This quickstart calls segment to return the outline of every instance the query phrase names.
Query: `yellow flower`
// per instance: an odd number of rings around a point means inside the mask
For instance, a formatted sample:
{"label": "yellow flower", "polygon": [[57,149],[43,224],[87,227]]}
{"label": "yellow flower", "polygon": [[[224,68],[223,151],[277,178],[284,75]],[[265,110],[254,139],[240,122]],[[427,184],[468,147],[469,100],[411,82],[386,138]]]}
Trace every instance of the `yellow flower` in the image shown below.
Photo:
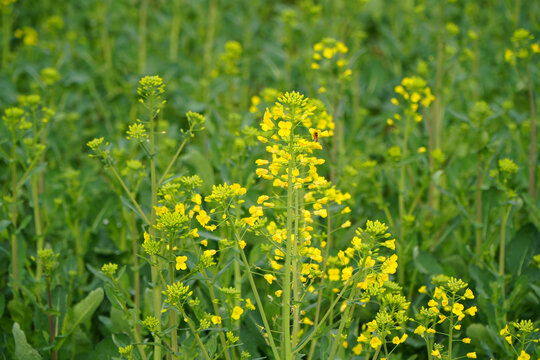
{"label": "yellow flower", "polygon": [[196,216],[196,218],[201,225],[204,226],[208,223],[211,219],[207,214],[205,210],[202,210],[198,213],[200,214]]}
{"label": "yellow flower", "polygon": [[530,355],[523,350],[522,351],[517,360],[528,360],[530,359]]}
{"label": "yellow flower", "polygon": [[203,256],[206,257],[211,257],[216,254],[216,250],[212,249],[210,250],[206,250],[203,252]]}
{"label": "yellow flower", "polygon": [[506,336],[505,339],[511,346],[512,342],[512,338],[509,334],[509,336]]}
{"label": "yellow flower", "polygon": [[464,308],[464,306],[462,304],[458,303],[454,303],[452,309],[452,313],[453,313],[458,316],[461,315]]}
{"label": "yellow flower", "polygon": [[244,249],[246,245],[246,242],[244,240],[240,240],[239,243],[238,243],[241,249]]}
{"label": "yellow flower", "polygon": [[347,349],[348,347],[348,342],[347,341],[343,341],[342,345],[343,347],[343,348]]}
{"label": "yellow flower", "polygon": [[428,328],[426,331],[427,333],[432,334],[436,334],[436,330],[432,328]]}
{"label": "yellow flower", "polygon": [[392,339],[392,343],[397,345],[400,344],[400,338],[396,336]]}
{"label": "yellow flower", "polygon": [[221,320],[222,320],[220,316],[215,315],[211,317],[211,320],[214,325],[221,324]]}
{"label": "yellow flower", "polygon": [[422,146],[418,148],[417,152],[420,154],[425,153],[427,151],[426,147]]}
{"label": "yellow flower", "polygon": [[329,280],[332,281],[339,281],[340,279],[339,272],[341,271],[337,268],[332,268],[328,270]]}
{"label": "yellow flower", "polygon": [[506,325],[505,328],[504,328],[500,330],[500,334],[501,336],[508,335],[509,333],[508,325]]}
{"label": "yellow flower", "polygon": [[263,122],[261,123],[261,127],[263,131],[268,131],[274,128],[274,124],[271,119],[272,115],[268,108],[267,108],[263,117]]}
{"label": "yellow flower", "polygon": [[427,290],[426,286],[421,286],[418,290],[419,293],[426,293],[427,291]]}
{"label": "yellow flower", "polygon": [[432,350],[432,351],[431,355],[437,357],[439,359],[441,359],[441,355],[439,350]]}
{"label": "yellow flower", "polygon": [[385,274],[393,274],[395,273],[398,266],[397,260],[398,258],[397,254],[393,254],[392,256],[385,261],[381,267],[381,271]]}
{"label": "yellow flower", "polygon": [[259,204],[260,204],[264,202],[269,199],[269,196],[265,195],[262,195],[258,197],[257,202]]}
{"label": "yellow flower", "polygon": [[351,226],[351,221],[347,220],[346,222],[341,225],[341,228],[346,228]]}
{"label": "yellow flower", "polygon": [[470,352],[466,354],[467,358],[471,358],[476,359],[477,357],[475,352]]}
{"label": "yellow flower", "polygon": [[461,324],[458,324],[453,327],[457,330],[460,330],[461,328]]}
{"label": "yellow flower", "polygon": [[198,205],[201,205],[202,201],[202,198],[200,194],[194,194],[191,199],[192,202]]}
{"label": "yellow flower", "polygon": [[241,307],[237,306],[235,306],[231,315],[231,318],[234,320],[238,320],[244,311]]}
{"label": "yellow flower", "polygon": [[201,240],[200,244],[205,247],[207,247],[208,243],[209,242],[205,239],[206,240]]}
{"label": "yellow flower", "polygon": [[284,139],[288,138],[290,134],[290,131],[292,127],[292,122],[286,121],[281,121],[278,123],[278,127],[281,129],[278,131],[278,135]]}
{"label": "yellow flower", "polygon": [[471,339],[469,338],[463,338],[462,341],[467,344],[469,344],[471,341]]}
{"label": "yellow flower", "polygon": [[419,335],[423,336],[425,331],[426,331],[426,329],[423,325],[419,325],[414,331],[414,333]]}
{"label": "yellow flower", "polygon": [[391,239],[393,240],[388,240],[383,243],[382,242],[382,246],[386,247],[392,250],[395,250],[395,239]]}
{"label": "yellow flower", "polygon": [[363,334],[362,334],[357,338],[357,342],[368,342],[368,341],[367,337]]}
{"label": "yellow flower", "polygon": [[276,278],[274,275],[270,274],[265,274],[264,277],[266,281],[270,284],[272,284],[273,281],[277,279]]}
{"label": "yellow flower", "polygon": [[278,290],[274,292],[276,293],[275,294],[278,298],[281,297],[282,293],[282,290]]}
{"label": "yellow flower", "polygon": [[249,310],[255,310],[255,306],[254,306],[249,298],[248,297],[245,301],[245,307]]}
{"label": "yellow flower", "polygon": [[475,316],[475,315],[477,311],[477,307],[475,306],[473,306],[471,307],[466,310],[465,309],[465,313],[469,314],[471,316]]}
{"label": "yellow flower", "polygon": [[182,214],[183,216],[185,213],[185,207],[183,203],[180,203],[175,205],[175,212],[178,213]]}
{"label": "yellow flower", "polygon": [[378,338],[377,337],[373,337],[370,342],[370,346],[375,349],[376,349],[382,345],[382,341]]}
{"label": "yellow flower", "polygon": [[474,295],[472,291],[468,288],[467,288],[465,292],[464,297],[468,299],[474,299]]}
{"label": "yellow flower", "polygon": [[361,354],[363,349],[362,344],[358,343],[355,347],[352,348],[352,350],[355,355],[359,355]]}
{"label": "yellow flower", "polygon": [[176,270],[186,270],[187,268],[186,262],[187,258],[187,256],[177,256],[176,259]]}

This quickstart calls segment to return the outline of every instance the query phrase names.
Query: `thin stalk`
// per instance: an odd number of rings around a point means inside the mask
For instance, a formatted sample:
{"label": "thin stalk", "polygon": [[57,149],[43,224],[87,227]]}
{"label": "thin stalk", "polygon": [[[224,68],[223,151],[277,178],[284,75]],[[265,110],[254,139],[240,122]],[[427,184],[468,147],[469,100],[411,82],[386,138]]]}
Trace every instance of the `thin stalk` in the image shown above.
{"label": "thin stalk", "polygon": [[3,7],[0,11],[2,12],[2,69],[5,70],[8,65],[8,61],[10,56],[10,49],[11,31],[13,18],[12,17],[12,6],[8,5]]}
{"label": "thin stalk", "polygon": [[109,165],[112,172],[115,177],[119,182],[128,196],[132,204],[136,209],[138,213],[147,225],[151,225],[152,224],[140,207],[140,206],[127,186],[119,174],[113,164]]}
{"label": "thin stalk", "polygon": [[171,29],[169,37],[169,60],[172,62],[176,62],[178,57],[178,48],[179,38],[181,26],[181,16],[182,0],[175,0],[172,8],[173,14],[172,18]]}
{"label": "thin stalk", "polygon": [[148,7],[148,0],[141,0],[139,11],[139,27],[138,57],[138,69],[140,74],[144,73],[146,68],[147,46],[147,29]]}
{"label": "thin stalk", "polygon": [[[139,319],[140,313],[140,305],[141,301],[140,292],[140,278],[139,263],[138,250],[139,248],[137,238],[136,223],[135,218],[131,212],[128,216],[128,221],[132,239],[132,259],[134,272],[133,276],[134,286],[134,308],[137,319]],[[135,326],[134,332],[137,339],[140,339],[142,330],[138,322]],[[144,351],[144,347],[142,345],[138,345],[139,352],[144,360],[146,359],[146,355]]]}
{"label": "thin stalk", "polygon": [[[441,147],[442,119],[442,85],[444,73],[444,19],[444,2],[440,2],[439,7],[437,42],[436,73],[435,96],[432,113],[432,122],[429,133],[429,148],[430,152],[429,159],[429,165],[431,169],[433,166],[433,157],[431,156],[431,152],[436,149]],[[433,209],[438,210],[439,206],[439,193],[432,181],[430,184],[428,204]]]}
{"label": "thin stalk", "polygon": [[211,63],[213,56],[213,51],[215,31],[216,18],[217,14],[218,6],[217,0],[210,0],[208,14],[208,19],[207,23],[205,27],[207,31],[205,40],[203,60],[205,74],[209,74],[211,70]]}
{"label": "thin stalk", "polygon": [[[41,214],[39,204],[38,176],[33,175],[31,179],[31,193],[33,205],[35,235],[37,239],[36,255],[43,247],[44,240],[42,228]],[[36,280],[38,281],[41,277],[42,271],[42,263],[38,255],[37,260]]]}
{"label": "thin stalk", "polygon": [[[49,327],[50,337],[49,341],[50,345],[53,345],[55,340],[55,327],[54,318],[52,314],[50,313],[53,309],[52,304],[52,299],[50,287],[50,278],[48,275],[46,280],[47,286],[47,294],[48,304],[49,310],[47,314],[49,322]],[[51,358],[52,360],[56,360],[57,358],[57,350],[56,348],[52,348]]]}
{"label": "thin stalk", "polygon": [[11,213],[11,221],[13,229],[11,236],[11,248],[12,252],[11,256],[12,262],[12,269],[14,280],[13,286],[13,290],[16,294],[18,292],[19,278],[19,274],[18,270],[19,266],[18,257],[17,225],[18,216],[17,211],[17,195],[18,185],[17,180],[16,155],[16,138],[15,129],[12,132],[12,143],[10,167],[11,176],[12,184],[12,195],[11,202],[12,200]]}
{"label": "thin stalk", "polygon": [[190,329],[198,343],[201,350],[202,350],[204,358],[207,360],[211,360],[210,356],[208,354],[204,344],[200,338],[198,334],[196,329],[191,320],[186,314],[182,308],[179,308],[180,311],[183,317],[187,323]]}
{"label": "thin stalk", "polygon": [[476,225],[475,232],[476,242],[475,253],[477,257],[479,256],[481,251],[482,245],[482,194],[483,174],[483,170],[482,166],[483,158],[481,151],[478,156],[477,167],[477,179],[476,183],[475,204],[475,210],[476,214],[475,221]]}
{"label": "thin stalk", "polygon": [[[151,186],[151,214],[149,231],[152,238],[155,238],[156,232],[154,225],[156,222],[156,215],[155,208],[157,205],[157,187],[156,174],[155,151],[155,133],[154,106],[153,97],[150,97],[149,101],[150,129],[150,164]],[[160,266],[160,260],[154,256],[154,263],[157,266],[152,266],[151,275],[153,286],[153,306],[154,316],[161,324],[161,285],[159,284]],[[155,339],[156,344],[154,347],[154,360],[161,360],[161,338]],[[162,329],[160,324],[158,331]],[[146,0],[142,1],[146,4]]]}
{"label": "thin stalk", "polygon": [[325,314],[321,319],[318,326],[314,326],[312,333],[306,337],[294,351],[294,354],[297,354],[302,349],[310,342],[312,338],[316,336],[318,332],[328,317],[331,315],[334,308],[339,301],[343,296],[345,292],[351,283],[352,282],[356,283],[356,280],[361,272],[357,272],[347,280],[339,294],[338,294],[329,307]]}
{"label": "thin stalk", "polygon": [[[400,173],[398,187],[398,194],[399,220],[399,241],[396,242],[396,250],[397,254],[401,259],[404,256],[402,244],[405,239],[404,218],[406,214],[405,201],[404,192],[405,194],[405,185],[406,165],[402,162],[400,165]],[[403,151],[402,159],[406,159],[408,152],[408,140],[410,129],[410,117],[407,117],[405,125],[403,140],[402,145],[402,153]],[[398,282],[403,285],[405,273],[405,267],[398,267]]]}
{"label": "thin stalk", "polygon": [[507,222],[509,217],[512,205],[507,205],[503,210],[501,216],[500,242],[499,247],[499,275],[503,278],[502,295],[504,300],[505,294],[504,282],[505,264],[505,242]]}
{"label": "thin stalk", "polygon": [[[292,156],[288,163],[287,188],[287,239],[285,256],[282,305],[282,332],[281,347],[283,359],[292,359],[290,323],[291,299],[291,276],[292,254],[293,213],[294,205],[293,201],[294,193],[292,178],[292,174],[294,167],[293,131],[291,131],[289,136],[288,153]],[[297,273],[293,272],[293,276]],[[294,113],[294,108],[291,112]],[[296,259],[293,260],[296,264]],[[294,123],[294,118],[292,122]]]}
{"label": "thin stalk", "polygon": [[[315,315],[314,322],[314,327],[318,327],[323,295],[325,287],[326,277],[327,261],[329,254],[329,250],[331,246],[331,238],[332,226],[330,213],[329,209],[329,205],[327,203],[327,214],[328,212],[327,221],[327,234],[325,251],[324,256],[325,261],[324,261],[322,269],[322,274],[318,296]],[[313,357],[317,342],[315,338],[311,344],[307,359],[311,360]]]}
{"label": "thin stalk", "polygon": [[535,107],[532,80],[529,67],[527,64],[528,95],[531,119],[530,141],[529,164],[529,194],[534,200],[536,199],[535,190],[535,182],[536,160],[536,128]]}
{"label": "thin stalk", "polygon": [[[453,313],[450,319],[449,337],[448,354],[448,360],[452,360],[453,339],[453,335],[454,323],[455,316]],[[454,304],[455,299],[455,295],[454,293],[452,300],[452,304]]]}
{"label": "thin stalk", "polygon": [[298,339],[298,334],[300,327],[300,314],[301,310],[300,305],[301,296],[300,291],[298,275],[298,260],[297,262],[299,256],[298,252],[299,232],[299,192],[297,188],[294,195],[294,233],[292,273],[293,277],[292,281],[293,293],[294,308],[293,319],[293,323],[292,344],[296,347]]}
{"label": "thin stalk", "polygon": [[[250,284],[256,300],[263,323],[265,329],[268,336],[268,339],[275,359],[280,360],[281,358],[278,351],[273,338],[272,332],[267,319],[262,302],[260,298],[259,293],[252,274],[250,270],[250,266],[243,250],[244,249],[240,249],[240,254],[247,273]],[[240,240],[238,235],[235,230],[235,235],[238,241]]]}
{"label": "thin stalk", "polygon": [[[339,327],[335,338],[333,342],[329,357],[329,360],[333,360],[335,357],[345,325],[350,321],[350,317],[355,307],[354,303],[351,305],[346,307],[345,312],[341,318]],[[350,295],[350,299],[354,300],[356,293],[357,289],[357,285],[359,277],[357,276],[354,281],[353,284]],[[364,260],[361,267],[359,268],[358,273],[361,273],[365,266],[366,257]]]}
{"label": "thin stalk", "polygon": [[[171,324],[169,325],[173,326],[171,333],[171,348],[173,352],[172,359],[178,359],[177,352],[178,354],[178,344],[177,323],[176,312],[174,308],[171,308],[169,312]],[[173,237],[170,235],[168,244],[169,246],[169,284],[172,286],[175,280],[174,277],[175,263],[174,265],[173,242]]]}

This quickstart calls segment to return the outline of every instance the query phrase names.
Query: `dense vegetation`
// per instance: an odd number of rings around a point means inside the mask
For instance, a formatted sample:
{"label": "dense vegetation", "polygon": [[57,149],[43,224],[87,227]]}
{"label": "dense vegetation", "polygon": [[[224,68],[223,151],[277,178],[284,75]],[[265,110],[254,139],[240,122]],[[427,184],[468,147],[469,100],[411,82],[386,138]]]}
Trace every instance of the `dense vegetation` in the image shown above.
{"label": "dense vegetation", "polygon": [[0,354],[3,359],[455,359],[540,359],[540,230],[537,96],[540,83],[540,2],[513,0],[341,0],[261,1],[179,0],[55,1],[0,0],[1,25],[0,112],[0,262]]}

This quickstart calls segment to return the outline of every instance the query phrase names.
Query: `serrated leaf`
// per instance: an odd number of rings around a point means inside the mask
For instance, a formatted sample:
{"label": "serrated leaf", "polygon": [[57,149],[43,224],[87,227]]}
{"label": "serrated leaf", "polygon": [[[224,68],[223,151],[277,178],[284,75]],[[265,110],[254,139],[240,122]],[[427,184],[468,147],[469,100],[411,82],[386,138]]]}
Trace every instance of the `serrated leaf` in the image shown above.
{"label": "serrated leaf", "polygon": [[12,331],[14,339],[15,345],[15,358],[21,360],[37,360],[42,359],[41,355],[32,346],[28,344],[24,331],[22,330],[16,321],[13,325]]}

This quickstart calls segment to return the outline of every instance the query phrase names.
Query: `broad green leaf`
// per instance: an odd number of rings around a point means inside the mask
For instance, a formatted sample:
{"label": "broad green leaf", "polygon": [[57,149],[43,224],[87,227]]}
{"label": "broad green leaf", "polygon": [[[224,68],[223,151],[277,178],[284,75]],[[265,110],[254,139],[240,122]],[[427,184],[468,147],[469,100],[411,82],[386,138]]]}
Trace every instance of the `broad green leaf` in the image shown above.
{"label": "broad green leaf", "polygon": [[24,331],[22,330],[17,322],[15,322],[12,329],[15,345],[15,358],[21,360],[37,360],[42,359],[41,355],[32,346],[28,344]]}
{"label": "broad green leaf", "polygon": [[93,314],[103,300],[104,296],[104,292],[102,288],[97,288],[87,295],[87,297],[80,302],[74,306],[72,316],[68,317],[68,324],[69,328],[64,335],[68,336],[70,334],[82,323],[90,319]]}
{"label": "broad green leaf", "polygon": [[427,275],[437,275],[443,273],[442,267],[434,257],[430,254],[421,250],[417,245],[413,250],[413,258],[415,265],[420,272]]}

